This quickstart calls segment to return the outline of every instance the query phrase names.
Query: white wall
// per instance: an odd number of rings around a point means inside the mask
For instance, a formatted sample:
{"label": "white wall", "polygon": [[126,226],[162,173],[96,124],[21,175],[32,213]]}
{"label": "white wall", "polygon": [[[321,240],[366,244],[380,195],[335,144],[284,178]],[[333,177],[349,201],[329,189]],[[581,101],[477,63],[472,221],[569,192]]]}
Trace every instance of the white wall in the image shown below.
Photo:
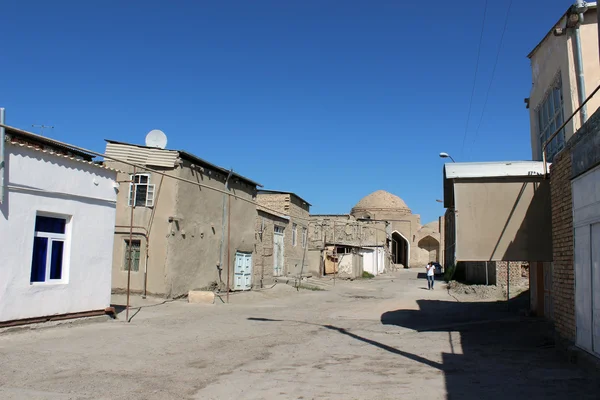
{"label": "white wall", "polygon": [[[113,185],[117,173],[60,156],[6,143],[8,187],[4,203],[0,204],[0,321],[11,320],[103,309],[110,305],[112,253],[114,234],[116,192]],[[32,255],[35,221],[37,212],[52,213],[71,216],[64,254],[62,283],[30,283]]]}

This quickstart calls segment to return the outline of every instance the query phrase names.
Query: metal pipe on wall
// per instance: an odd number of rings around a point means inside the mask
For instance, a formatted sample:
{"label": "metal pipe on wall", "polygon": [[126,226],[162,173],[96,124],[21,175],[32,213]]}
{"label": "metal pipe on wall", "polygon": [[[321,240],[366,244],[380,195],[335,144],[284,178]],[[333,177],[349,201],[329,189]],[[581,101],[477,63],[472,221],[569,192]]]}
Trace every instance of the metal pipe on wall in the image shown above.
{"label": "metal pipe on wall", "polygon": [[129,229],[130,229],[128,246],[129,250],[128,263],[127,286],[127,293],[126,316],[126,321],[129,322],[130,296],[131,269],[132,263],[132,258],[133,248],[132,244],[133,236],[134,216],[135,200],[135,192],[136,194],[135,182],[136,168],[134,165],[133,170],[133,176],[132,180],[133,190],[133,196],[131,200],[130,224]]}
{"label": "metal pipe on wall", "polygon": [[231,218],[230,220],[231,214],[231,195],[229,195],[228,198],[228,227],[227,232],[228,230],[227,252],[227,296],[226,294],[227,299],[227,303],[229,303],[230,287],[231,289],[230,282],[230,271],[231,267],[230,258],[231,253],[230,248],[230,225]]}
{"label": "metal pipe on wall", "polygon": [[[218,267],[219,271],[219,277],[222,284],[221,274],[224,256],[224,243],[225,227],[225,223],[227,203],[227,198],[229,197],[225,192],[223,195],[222,218],[221,228],[220,253],[219,263]],[[230,169],[229,173],[226,179],[225,187],[228,191],[229,188],[229,181],[234,170]]]}
{"label": "metal pipe on wall", "polygon": [[[4,203],[5,193],[5,170],[6,172],[5,163],[5,147],[4,149],[5,141],[5,128],[2,126],[0,126],[0,204]],[[5,124],[5,108],[0,108],[0,124]]]}
{"label": "metal pipe on wall", "polygon": [[[583,104],[586,98],[585,83],[582,54],[581,42],[580,27],[584,20],[584,15],[581,11],[578,15],[578,23],[574,30],[574,41],[575,63],[576,74],[577,78],[578,94],[579,105],[581,106],[581,125],[583,126],[587,119],[587,107]],[[577,0],[576,5],[577,10],[582,10],[585,6],[583,0]]]}

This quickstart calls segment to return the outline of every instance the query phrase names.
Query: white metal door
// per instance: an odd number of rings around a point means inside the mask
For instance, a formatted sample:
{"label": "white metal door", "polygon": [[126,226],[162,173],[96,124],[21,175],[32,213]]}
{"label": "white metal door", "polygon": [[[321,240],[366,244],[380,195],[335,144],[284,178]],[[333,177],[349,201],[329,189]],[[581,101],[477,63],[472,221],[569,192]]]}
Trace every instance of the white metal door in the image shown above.
{"label": "white metal door", "polygon": [[597,167],[573,180],[572,185],[573,215],[575,250],[575,303],[576,325],[576,345],[600,357],[600,195],[600,167]]}
{"label": "white metal door", "polygon": [[283,276],[284,254],[284,237],[283,233],[275,232],[274,235],[274,239],[273,258],[274,276]]}
{"label": "white metal door", "polygon": [[600,223],[591,224],[591,239],[590,243],[591,247],[591,266],[592,312],[592,326],[593,330],[592,343],[592,347],[594,352],[600,355]]}
{"label": "white metal door", "polygon": [[234,271],[234,290],[250,290],[252,282],[252,255],[245,253],[241,253],[237,252],[236,255]]}

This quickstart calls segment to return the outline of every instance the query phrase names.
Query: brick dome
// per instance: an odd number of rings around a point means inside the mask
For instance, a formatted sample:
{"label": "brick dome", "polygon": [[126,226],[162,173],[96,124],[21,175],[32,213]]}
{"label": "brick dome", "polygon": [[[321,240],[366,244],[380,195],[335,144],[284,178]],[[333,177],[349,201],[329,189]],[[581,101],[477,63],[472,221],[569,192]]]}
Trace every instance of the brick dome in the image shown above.
{"label": "brick dome", "polygon": [[411,211],[406,204],[400,197],[383,190],[379,190],[372,193],[360,200],[352,209],[351,214],[354,215],[380,211],[391,212],[399,212],[403,214],[411,213]]}

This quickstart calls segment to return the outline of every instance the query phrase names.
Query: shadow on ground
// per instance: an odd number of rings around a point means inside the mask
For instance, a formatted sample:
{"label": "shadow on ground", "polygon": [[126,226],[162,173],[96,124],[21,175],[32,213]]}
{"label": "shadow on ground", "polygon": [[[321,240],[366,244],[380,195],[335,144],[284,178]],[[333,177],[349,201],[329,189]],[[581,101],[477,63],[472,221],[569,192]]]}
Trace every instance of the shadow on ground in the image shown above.
{"label": "shadow on ground", "polygon": [[[600,383],[594,373],[584,371],[568,363],[559,355],[554,347],[550,324],[544,320],[520,317],[518,311],[528,306],[528,291],[510,301],[488,302],[468,302],[425,300],[418,300],[419,310],[397,310],[384,313],[381,317],[381,324],[400,326],[420,332],[447,332],[450,352],[442,354],[442,362],[430,360],[414,351],[406,351],[332,325],[325,325],[302,321],[292,321],[322,327],[402,357],[407,358],[443,372],[445,379],[448,400],[463,400],[570,399],[599,399]],[[287,320],[260,318],[248,318],[248,320],[264,322],[282,322]],[[431,336],[424,336],[423,346],[427,346]]]}
{"label": "shadow on ground", "polygon": [[528,307],[528,295],[527,291],[509,302],[464,302],[429,300],[418,300],[419,310],[397,310],[384,313],[381,317],[382,324],[399,326],[421,332],[447,332],[451,353],[442,353],[442,363],[434,365],[428,360],[422,362],[444,372],[448,399],[474,400],[479,399],[567,399],[574,396],[579,399],[599,399],[600,385],[595,376],[585,375],[583,371],[565,362],[554,349],[550,324],[540,319],[520,317],[517,311]]}

